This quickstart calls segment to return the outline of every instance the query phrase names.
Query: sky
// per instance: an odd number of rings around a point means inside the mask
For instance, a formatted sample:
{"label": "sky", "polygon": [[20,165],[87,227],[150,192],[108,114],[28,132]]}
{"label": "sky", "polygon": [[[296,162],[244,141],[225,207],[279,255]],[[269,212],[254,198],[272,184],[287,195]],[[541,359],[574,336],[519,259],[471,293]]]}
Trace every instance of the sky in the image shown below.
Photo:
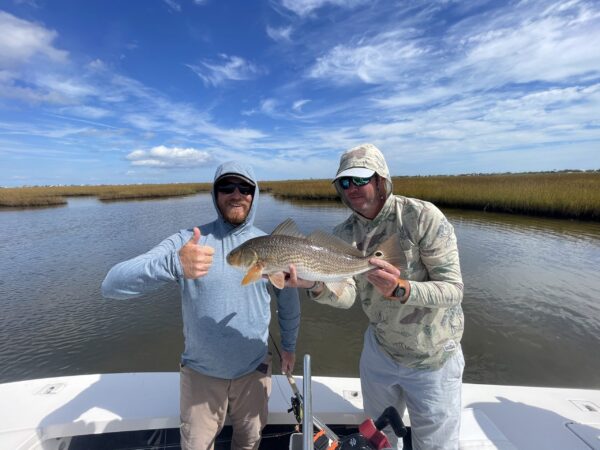
{"label": "sky", "polygon": [[381,148],[393,176],[600,169],[600,1],[574,0],[551,1],[449,0],[409,1],[351,0],[0,0],[0,186],[210,182],[218,164],[233,159],[251,164],[259,180],[329,178],[334,177],[341,152],[367,141]]}

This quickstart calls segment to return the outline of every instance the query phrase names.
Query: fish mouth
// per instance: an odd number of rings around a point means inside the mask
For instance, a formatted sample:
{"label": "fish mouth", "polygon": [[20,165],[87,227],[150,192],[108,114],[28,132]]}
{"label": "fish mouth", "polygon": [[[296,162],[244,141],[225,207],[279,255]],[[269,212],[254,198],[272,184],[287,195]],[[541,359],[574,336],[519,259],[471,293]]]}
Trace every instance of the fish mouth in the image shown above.
{"label": "fish mouth", "polygon": [[239,266],[240,262],[240,256],[239,252],[231,252],[227,255],[226,260],[229,265],[235,266]]}

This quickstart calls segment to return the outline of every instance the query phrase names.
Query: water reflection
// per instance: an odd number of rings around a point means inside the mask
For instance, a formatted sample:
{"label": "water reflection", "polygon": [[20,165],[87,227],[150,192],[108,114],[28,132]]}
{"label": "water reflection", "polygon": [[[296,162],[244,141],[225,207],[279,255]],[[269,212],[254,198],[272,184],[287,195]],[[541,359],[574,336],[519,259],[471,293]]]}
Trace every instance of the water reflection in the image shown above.
{"label": "water reflection", "polygon": [[[101,299],[99,286],[108,269],[118,261],[140,254],[180,229],[211,221],[215,216],[211,198],[206,194],[191,197],[134,202],[101,203],[92,198],[73,199],[66,207],[37,210],[0,211],[0,351],[0,382],[49,376],[118,371],[175,371],[182,347],[181,314],[177,288],[167,287],[137,300],[121,301]],[[456,228],[466,289],[464,303],[466,326],[463,344],[466,361],[465,380],[471,382],[600,388],[600,359],[593,356],[600,341],[600,281],[596,269],[600,264],[600,224],[452,210],[445,212]],[[359,354],[367,321],[359,305],[347,310],[338,310],[304,300],[298,354],[310,353],[315,375],[357,376]],[[348,216],[348,210],[339,202],[289,202],[262,195],[255,224],[268,232],[290,216],[306,234],[318,229],[329,231]]]}

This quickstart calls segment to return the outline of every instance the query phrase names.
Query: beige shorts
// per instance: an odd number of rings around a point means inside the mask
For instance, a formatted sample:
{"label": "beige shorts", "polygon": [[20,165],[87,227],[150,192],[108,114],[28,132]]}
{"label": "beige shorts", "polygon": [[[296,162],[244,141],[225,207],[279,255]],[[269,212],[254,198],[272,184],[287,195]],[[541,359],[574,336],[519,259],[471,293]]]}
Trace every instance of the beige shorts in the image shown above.
{"label": "beige shorts", "polygon": [[212,450],[217,436],[223,427],[228,414],[233,430],[231,449],[236,450],[258,450],[262,430],[266,424],[268,412],[268,401],[271,391],[271,356],[269,355],[262,365],[254,372],[233,380],[221,379],[203,375],[183,365],[180,370],[180,403],[181,425],[181,450]]}

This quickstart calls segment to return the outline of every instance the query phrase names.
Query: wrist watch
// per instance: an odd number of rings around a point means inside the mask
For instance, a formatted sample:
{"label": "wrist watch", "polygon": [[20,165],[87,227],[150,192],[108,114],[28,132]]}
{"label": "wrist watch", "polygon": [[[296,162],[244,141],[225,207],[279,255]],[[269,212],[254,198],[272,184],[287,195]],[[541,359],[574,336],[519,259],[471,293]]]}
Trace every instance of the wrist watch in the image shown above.
{"label": "wrist watch", "polygon": [[393,293],[393,297],[401,298],[405,298],[404,297],[406,293],[406,289],[402,286],[399,283],[398,285],[394,291]]}

